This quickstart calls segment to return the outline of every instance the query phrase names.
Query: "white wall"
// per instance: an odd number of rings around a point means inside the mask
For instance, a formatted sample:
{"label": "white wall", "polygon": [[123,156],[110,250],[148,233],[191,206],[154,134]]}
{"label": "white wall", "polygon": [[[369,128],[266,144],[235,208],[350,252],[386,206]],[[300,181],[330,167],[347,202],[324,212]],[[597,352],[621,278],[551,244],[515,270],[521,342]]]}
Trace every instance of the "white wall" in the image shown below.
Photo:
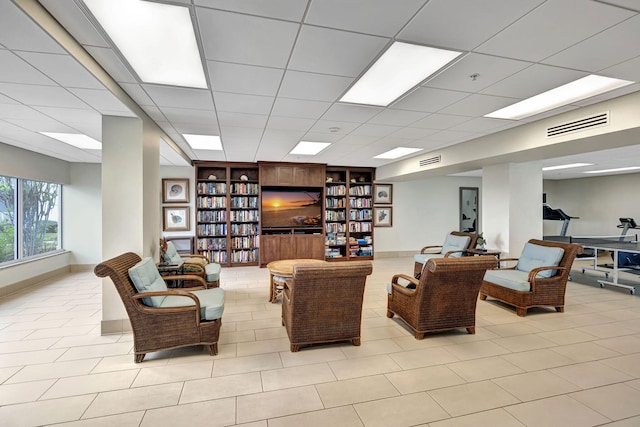
{"label": "white wall", "polygon": [[[424,246],[441,244],[449,232],[459,229],[459,187],[478,187],[480,191],[480,202],[482,198],[482,178],[464,177],[435,177],[415,181],[393,182],[393,210],[392,227],[374,227],[374,255],[386,252],[405,252],[417,253]],[[481,224],[483,213],[481,210],[479,219],[477,223]]]}
{"label": "white wall", "polygon": [[[621,230],[615,227],[619,224],[619,217],[633,217],[640,225],[640,200],[639,196],[640,182],[640,173],[553,181],[549,180],[544,182],[544,191],[547,195],[547,203],[554,209],[562,209],[567,215],[579,217],[579,219],[572,219],[568,228],[567,235],[619,235]],[[559,235],[562,222],[544,220],[544,235]]]}
{"label": "white wall", "polygon": [[[189,179],[189,203],[180,203],[179,206],[190,206],[190,218],[189,223],[190,227],[190,231],[170,232],[161,231],[161,235],[166,237],[177,236],[195,236],[196,224],[195,218],[196,214],[195,203],[196,196],[195,168],[190,166],[185,167],[173,166],[160,166],[160,178],[185,178]],[[161,203],[160,212],[160,227],[162,231],[163,218],[162,207],[168,207],[173,205],[177,206],[178,204]],[[160,192],[164,191],[161,187]],[[162,196],[160,196],[160,200],[162,201]]]}

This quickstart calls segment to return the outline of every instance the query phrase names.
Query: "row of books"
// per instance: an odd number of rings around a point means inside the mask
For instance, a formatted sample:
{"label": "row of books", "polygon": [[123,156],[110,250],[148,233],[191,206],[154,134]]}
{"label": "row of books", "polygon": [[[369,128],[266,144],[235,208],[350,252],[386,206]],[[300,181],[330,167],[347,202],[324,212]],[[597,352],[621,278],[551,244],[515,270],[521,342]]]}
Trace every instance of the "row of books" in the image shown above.
{"label": "row of books", "polygon": [[259,210],[243,210],[241,211],[231,211],[231,218],[230,218],[232,222],[257,222],[259,219]]}
{"label": "row of books", "polygon": [[222,250],[226,249],[227,245],[227,241],[226,236],[222,238],[198,238],[196,245],[197,249],[201,251],[208,250]]}
{"label": "row of books", "polygon": [[259,251],[256,247],[256,249],[244,250],[231,250],[231,263],[239,263],[258,262],[259,258]]}
{"label": "row of books", "polygon": [[346,240],[346,235],[343,233],[330,233],[326,235],[326,245],[346,245],[347,239]]}
{"label": "row of books", "polygon": [[257,235],[259,231],[259,226],[255,223],[244,223],[240,224],[231,224],[231,235]]}
{"label": "row of books", "polygon": [[328,221],[345,221],[346,219],[346,212],[344,211],[325,211],[325,220]]}
{"label": "row of books", "polygon": [[341,252],[341,248],[330,247],[326,247],[325,250],[325,257],[328,258],[340,258],[346,256]]}
{"label": "row of books", "polygon": [[350,210],[349,212],[349,216],[350,220],[355,221],[364,221],[371,220],[372,218],[372,210],[368,209],[364,209],[362,210]]}
{"label": "row of books", "polygon": [[197,222],[203,223],[222,222],[226,222],[227,216],[226,211],[222,210],[215,210],[211,211],[197,211]]}
{"label": "row of books", "polygon": [[326,208],[342,208],[346,207],[346,203],[344,198],[326,198],[325,204]]}
{"label": "row of books", "polygon": [[227,262],[227,252],[225,251],[213,250],[209,251],[202,251],[201,254],[205,256],[206,256],[209,261],[209,262],[213,262],[221,264],[226,264]]}
{"label": "row of books", "polygon": [[346,232],[346,223],[326,223],[325,225],[325,229],[327,233],[328,233]]}
{"label": "row of books", "polygon": [[231,192],[235,194],[240,194],[259,195],[259,187],[257,183],[233,183],[231,186]]}
{"label": "row of books", "polygon": [[326,196],[342,196],[346,195],[346,186],[344,185],[336,185],[334,186],[328,186],[325,191]]}
{"label": "row of books", "polygon": [[372,195],[372,186],[370,185],[356,185],[358,186],[354,186],[350,187],[349,191],[349,195],[358,196],[368,196]]}
{"label": "row of books", "polygon": [[250,197],[244,196],[232,196],[231,199],[231,204],[232,208],[259,208],[259,200],[257,196]]}
{"label": "row of books", "polygon": [[231,246],[233,249],[254,248],[259,247],[259,236],[256,235],[252,236],[240,236],[231,238]]}
{"label": "row of books", "polygon": [[369,245],[370,246],[361,246],[357,245],[355,246],[350,246],[349,249],[349,256],[352,257],[372,256],[373,252],[373,247]]}
{"label": "row of books", "polygon": [[370,222],[353,222],[349,223],[349,231],[352,232],[368,232],[372,231],[372,223]]}
{"label": "row of books", "polygon": [[200,195],[209,195],[222,194],[226,194],[226,183],[211,183],[199,182],[197,185],[197,193]]}
{"label": "row of books", "polygon": [[203,196],[199,196],[197,199],[196,206],[199,208],[226,208],[227,204],[227,198],[224,196],[215,196],[211,197]]}
{"label": "row of books", "polygon": [[221,224],[201,224],[197,225],[197,236],[227,236],[227,225],[223,223]]}

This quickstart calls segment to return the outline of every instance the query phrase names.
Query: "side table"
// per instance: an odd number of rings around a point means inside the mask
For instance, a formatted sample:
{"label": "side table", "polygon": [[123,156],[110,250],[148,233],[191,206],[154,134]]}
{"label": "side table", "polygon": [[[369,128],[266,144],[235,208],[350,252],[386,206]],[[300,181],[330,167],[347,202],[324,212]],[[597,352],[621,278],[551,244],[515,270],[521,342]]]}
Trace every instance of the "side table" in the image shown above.
{"label": "side table", "polygon": [[270,289],[269,302],[275,302],[279,294],[281,294],[286,281],[290,280],[293,276],[293,268],[295,264],[302,263],[327,263],[323,260],[313,259],[292,259],[288,260],[279,260],[268,263],[266,267],[270,270]]}
{"label": "side table", "polygon": [[473,249],[468,249],[465,251],[467,254],[480,256],[489,255],[496,257],[498,259],[500,259],[501,253],[501,251],[496,249],[483,249],[475,248]]}
{"label": "side table", "polygon": [[[181,263],[172,263],[174,264],[166,263],[158,263],[157,268],[161,276],[176,275],[183,274],[182,268],[184,263],[180,262]],[[183,287],[182,280],[170,280],[166,286],[175,288],[179,287]]]}

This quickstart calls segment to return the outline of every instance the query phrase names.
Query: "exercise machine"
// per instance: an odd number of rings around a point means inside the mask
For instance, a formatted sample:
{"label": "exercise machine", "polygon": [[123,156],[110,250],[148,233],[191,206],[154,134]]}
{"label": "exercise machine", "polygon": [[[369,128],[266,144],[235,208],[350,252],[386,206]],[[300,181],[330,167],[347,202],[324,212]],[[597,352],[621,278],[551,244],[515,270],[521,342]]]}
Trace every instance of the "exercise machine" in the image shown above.
{"label": "exercise machine", "polygon": [[560,209],[552,209],[548,204],[543,204],[543,220],[563,221],[561,231],[559,235],[565,237],[567,232],[568,227],[571,219],[579,219],[579,217],[573,217],[567,214]]}

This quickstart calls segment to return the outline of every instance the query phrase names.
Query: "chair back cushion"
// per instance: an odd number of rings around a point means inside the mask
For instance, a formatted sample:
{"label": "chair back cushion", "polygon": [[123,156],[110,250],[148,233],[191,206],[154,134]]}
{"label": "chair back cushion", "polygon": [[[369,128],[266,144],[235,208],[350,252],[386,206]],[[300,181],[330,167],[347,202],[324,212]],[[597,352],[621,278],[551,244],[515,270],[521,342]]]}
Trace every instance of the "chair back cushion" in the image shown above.
{"label": "chair back cushion", "polygon": [[[526,243],[520,256],[516,269],[520,271],[527,272],[539,267],[550,266],[558,266],[564,254],[564,248],[543,246],[530,243]],[[537,274],[537,277],[547,278],[555,275],[558,270],[545,270]]]}
{"label": "chair back cushion", "polygon": [[[138,292],[167,291],[167,287],[166,284],[160,275],[152,258],[146,257],[139,262],[134,266],[128,270],[131,279]],[[148,306],[152,306],[156,307],[161,306],[166,296],[151,296],[153,297],[143,299],[143,303]]]}
{"label": "chair back cushion", "polygon": [[[470,238],[469,236],[460,236],[448,234],[442,247],[441,254],[443,255],[450,251],[461,251],[467,249],[469,244]],[[464,254],[461,252],[458,252],[451,254],[451,257],[459,257]]]}
{"label": "chair back cushion", "polygon": [[167,241],[167,247],[165,253],[163,254],[163,258],[165,262],[174,264],[178,264],[183,261],[180,255],[177,251],[174,244],[170,241]]}

